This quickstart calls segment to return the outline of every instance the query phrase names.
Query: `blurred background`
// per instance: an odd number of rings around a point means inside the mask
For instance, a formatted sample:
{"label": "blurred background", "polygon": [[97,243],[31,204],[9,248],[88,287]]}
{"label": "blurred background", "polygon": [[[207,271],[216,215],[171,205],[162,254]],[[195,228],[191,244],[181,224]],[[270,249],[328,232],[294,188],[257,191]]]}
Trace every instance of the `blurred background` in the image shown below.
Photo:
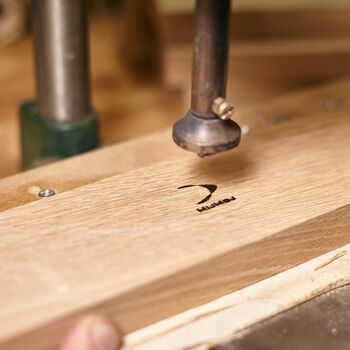
{"label": "blurred background", "polygon": [[[184,114],[189,105],[191,75],[193,0],[89,0],[90,42],[90,66],[92,86],[92,101],[101,118],[100,132],[103,145],[115,143],[167,127]],[[228,100],[233,102],[238,110],[250,106],[286,92],[317,84],[350,73],[350,0],[235,0],[232,6],[230,65],[228,84]],[[35,88],[29,0],[0,0],[0,177],[5,177],[20,171],[20,155],[18,109],[22,102],[35,96]]]}

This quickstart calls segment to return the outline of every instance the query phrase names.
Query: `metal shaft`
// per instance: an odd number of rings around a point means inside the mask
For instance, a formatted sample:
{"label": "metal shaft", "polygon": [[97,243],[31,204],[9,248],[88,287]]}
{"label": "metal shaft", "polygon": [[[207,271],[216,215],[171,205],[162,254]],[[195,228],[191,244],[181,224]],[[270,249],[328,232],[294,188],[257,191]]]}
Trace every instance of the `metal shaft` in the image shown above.
{"label": "metal shaft", "polygon": [[230,0],[196,0],[195,25],[195,32],[193,62],[192,85],[192,95],[191,108],[194,113],[204,117],[210,117],[214,116],[212,110],[213,101],[218,97],[225,97],[226,91],[227,69],[229,42],[229,28],[230,6]]}
{"label": "metal shaft", "polygon": [[81,120],[91,112],[90,101],[88,65],[86,7],[85,0],[32,0],[32,12],[34,36],[35,58],[37,85],[37,100],[39,115],[44,118],[61,123]]}

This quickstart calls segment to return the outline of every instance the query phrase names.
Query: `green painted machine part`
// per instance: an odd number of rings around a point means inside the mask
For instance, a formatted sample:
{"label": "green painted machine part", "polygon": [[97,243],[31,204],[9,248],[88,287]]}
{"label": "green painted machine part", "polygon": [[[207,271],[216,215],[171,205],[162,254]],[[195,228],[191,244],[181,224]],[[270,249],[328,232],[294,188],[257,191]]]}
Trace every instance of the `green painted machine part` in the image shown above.
{"label": "green painted machine part", "polygon": [[97,113],[93,112],[83,120],[77,122],[59,123],[50,121],[39,116],[37,106],[35,101],[29,101],[22,104],[20,111],[20,126],[22,159],[22,169],[24,170],[32,168],[54,161],[62,159],[95,149],[99,146],[98,125],[98,118]]}

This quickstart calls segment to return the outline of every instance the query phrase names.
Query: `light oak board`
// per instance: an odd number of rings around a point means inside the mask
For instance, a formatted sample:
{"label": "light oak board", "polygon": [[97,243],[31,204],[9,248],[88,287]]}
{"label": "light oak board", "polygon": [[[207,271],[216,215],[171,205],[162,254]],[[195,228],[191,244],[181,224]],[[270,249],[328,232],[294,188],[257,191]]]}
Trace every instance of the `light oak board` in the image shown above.
{"label": "light oak board", "polygon": [[[0,216],[0,285],[1,312],[0,348],[21,349],[25,343],[27,349],[47,349],[55,345],[71,322],[83,312],[104,311],[113,314],[126,332],[135,330],[258,281],[348,243],[350,238],[349,218],[350,168],[349,108],[345,102],[342,109],[315,113],[306,119],[300,118],[284,122],[260,133],[249,133],[238,150],[203,160],[195,158],[164,161],[150,166],[126,172],[58,195],[52,198],[3,212]],[[219,186],[210,203],[234,196],[235,200],[202,213],[198,213],[196,203],[208,194],[204,189],[196,188],[177,190],[180,185],[213,183]]]}

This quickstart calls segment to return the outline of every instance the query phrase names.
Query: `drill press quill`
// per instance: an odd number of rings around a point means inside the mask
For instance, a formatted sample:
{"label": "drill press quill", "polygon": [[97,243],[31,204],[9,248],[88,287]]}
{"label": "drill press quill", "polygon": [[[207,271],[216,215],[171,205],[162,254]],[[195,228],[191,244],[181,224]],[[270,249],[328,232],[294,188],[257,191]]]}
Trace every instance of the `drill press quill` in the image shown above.
{"label": "drill press quill", "polygon": [[240,126],[229,118],[233,112],[233,106],[225,101],[229,39],[230,0],[196,0],[195,23],[195,34],[193,56],[192,85],[191,107],[185,116],[173,126],[173,138],[176,144],[185,149],[197,153],[201,158],[231,149],[239,145],[241,133]]}

